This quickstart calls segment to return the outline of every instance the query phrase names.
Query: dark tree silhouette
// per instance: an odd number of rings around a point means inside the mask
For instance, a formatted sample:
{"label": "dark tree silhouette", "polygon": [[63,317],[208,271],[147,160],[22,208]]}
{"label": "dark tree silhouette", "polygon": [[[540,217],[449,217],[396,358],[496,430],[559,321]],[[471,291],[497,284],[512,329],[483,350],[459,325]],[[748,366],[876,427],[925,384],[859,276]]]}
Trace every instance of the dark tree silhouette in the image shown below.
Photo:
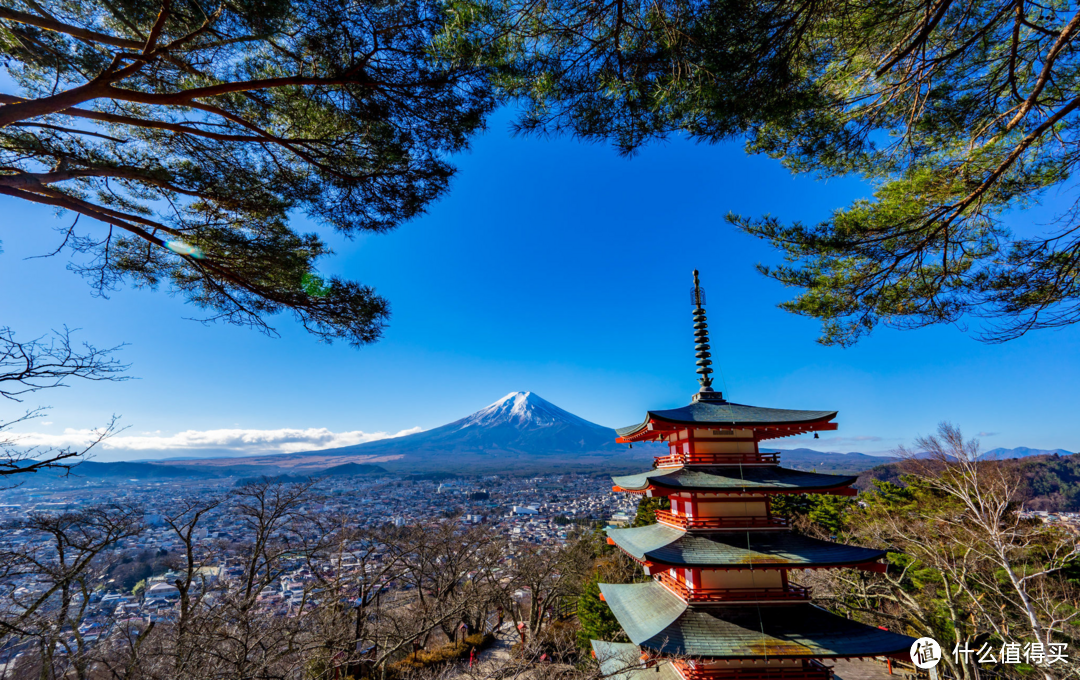
{"label": "dark tree silhouette", "polygon": [[[72,342],[71,331],[66,328],[61,332],[25,341],[18,341],[9,327],[0,327],[0,398],[19,403],[23,396],[44,389],[63,387],[70,378],[94,381],[121,381],[129,378],[123,373],[128,367],[113,356],[122,346],[104,349],[85,343],[80,346]],[[105,427],[99,428],[84,446],[64,448],[21,446],[19,437],[11,433],[12,428],[45,415],[46,407],[35,407],[25,411],[21,416],[0,422],[0,477],[32,473],[46,469],[69,470],[80,461],[97,445],[117,431],[117,418],[113,417]]]}
{"label": "dark tree silhouette", "polygon": [[[427,46],[442,25],[445,11],[440,3],[325,0],[201,3],[194,0],[83,0],[49,3],[0,1],[0,49],[18,94],[0,94],[0,194],[77,214],[59,249],[76,252],[76,265],[101,295],[125,281],[137,286],[168,286],[208,312],[207,317],[273,331],[266,317],[287,310],[320,339],[363,345],[379,338],[389,313],[388,303],[368,286],[317,273],[317,263],[331,251],[317,235],[295,231],[289,220],[299,214],[347,235],[388,230],[417,215],[445,190],[453,170],[446,156],[463,148],[493,102],[476,69],[455,68],[430,57]],[[86,233],[78,230],[83,215],[94,222]]]}

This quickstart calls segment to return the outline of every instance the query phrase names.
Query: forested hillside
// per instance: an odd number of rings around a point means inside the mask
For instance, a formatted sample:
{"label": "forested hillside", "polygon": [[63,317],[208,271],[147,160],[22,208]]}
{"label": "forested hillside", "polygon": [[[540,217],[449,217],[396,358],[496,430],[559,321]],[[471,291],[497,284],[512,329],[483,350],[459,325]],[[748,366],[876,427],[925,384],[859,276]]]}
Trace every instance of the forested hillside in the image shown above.
{"label": "forested hillside", "polygon": [[[979,464],[1014,467],[1019,470],[1025,481],[1022,493],[1026,509],[1066,512],[1080,511],[1080,458],[1076,455],[1049,455],[1019,459],[999,461],[986,461]],[[859,479],[855,486],[861,490],[872,488],[872,480],[888,481],[897,484],[903,484],[904,463],[900,462],[875,467],[860,474]]]}

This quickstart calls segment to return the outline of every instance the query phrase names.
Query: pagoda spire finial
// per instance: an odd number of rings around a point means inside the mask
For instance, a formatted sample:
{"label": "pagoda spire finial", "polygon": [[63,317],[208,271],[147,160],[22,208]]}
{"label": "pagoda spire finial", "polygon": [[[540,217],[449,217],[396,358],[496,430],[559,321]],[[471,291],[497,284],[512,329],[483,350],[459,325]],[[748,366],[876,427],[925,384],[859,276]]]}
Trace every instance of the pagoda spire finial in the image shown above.
{"label": "pagoda spire finial", "polygon": [[713,391],[711,374],[713,373],[708,332],[707,320],[704,308],[705,300],[705,294],[700,285],[698,270],[693,270],[694,286],[692,293],[693,313],[694,318],[696,362],[701,388],[695,400],[700,398],[713,399],[722,399],[722,394]]}

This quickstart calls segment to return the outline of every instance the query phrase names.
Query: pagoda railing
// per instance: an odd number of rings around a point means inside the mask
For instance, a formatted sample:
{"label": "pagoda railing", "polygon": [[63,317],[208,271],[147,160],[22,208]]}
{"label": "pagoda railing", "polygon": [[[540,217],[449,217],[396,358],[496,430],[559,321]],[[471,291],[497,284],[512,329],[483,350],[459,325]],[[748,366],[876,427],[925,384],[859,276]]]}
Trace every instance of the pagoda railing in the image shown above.
{"label": "pagoda railing", "polygon": [[657,520],[662,523],[673,527],[685,529],[781,529],[790,527],[790,521],[787,517],[773,516],[738,516],[716,517],[690,517],[673,513],[663,510],[655,510]]}
{"label": "pagoda railing", "polygon": [[672,663],[681,675],[687,680],[827,680],[833,676],[832,669],[816,661],[811,660],[801,667],[785,668],[756,668],[749,666],[738,668],[708,668],[690,661],[673,659]]}
{"label": "pagoda railing", "polygon": [[792,584],[785,588],[697,588],[691,589],[667,572],[661,572],[655,576],[662,584],[686,602],[715,602],[752,601],[801,601],[810,599],[810,589]]}
{"label": "pagoda railing", "polygon": [[680,453],[655,457],[657,467],[670,467],[684,465],[774,465],[779,464],[780,456],[779,452],[760,453]]}

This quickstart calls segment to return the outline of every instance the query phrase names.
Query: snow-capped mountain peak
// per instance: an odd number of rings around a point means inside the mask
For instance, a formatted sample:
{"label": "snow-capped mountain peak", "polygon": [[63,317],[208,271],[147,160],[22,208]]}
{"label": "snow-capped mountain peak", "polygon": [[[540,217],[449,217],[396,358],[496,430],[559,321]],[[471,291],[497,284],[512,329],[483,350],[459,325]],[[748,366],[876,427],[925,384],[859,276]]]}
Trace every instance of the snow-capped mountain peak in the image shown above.
{"label": "snow-capped mountain peak", "polygon": [[489,427],[503,425],[511,425],[519,429],[530,429],[550,427],[562,425],[582,425],[594,428],[598,426],[568,412],[543,399],[534,393],[526,391],[510,393],[501,399],[457,422],[458,430],[474,427]]}
{"label": "snow-capped mountain peak", "polygon": [[[393,464],[417,470],[454,470],[534,469],[538,466],[567,464],[578,469],[590,469],[591,464],[611,458],[637,457],[644,460],[651,455],[648,447],[635,447],[632,452],[623,444],[617,444],[615,431],[579,417],[560,408],[530,391],[512,393],[464,418],[426,431],[391,439],[386,439],[333,450],[331,454],[375,456],[380,461],[385,457],[402,462]],[[324,449],[319,455],[328,455]]]}

